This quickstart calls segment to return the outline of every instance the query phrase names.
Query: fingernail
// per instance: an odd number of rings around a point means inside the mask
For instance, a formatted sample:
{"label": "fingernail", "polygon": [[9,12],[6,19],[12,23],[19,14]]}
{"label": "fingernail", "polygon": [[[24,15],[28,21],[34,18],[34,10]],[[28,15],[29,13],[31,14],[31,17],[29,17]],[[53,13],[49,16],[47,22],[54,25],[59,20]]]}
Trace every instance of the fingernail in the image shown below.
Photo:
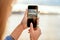
{"label": "fingernail", "polygon": [[31,24],[32,26],[32,23]]}

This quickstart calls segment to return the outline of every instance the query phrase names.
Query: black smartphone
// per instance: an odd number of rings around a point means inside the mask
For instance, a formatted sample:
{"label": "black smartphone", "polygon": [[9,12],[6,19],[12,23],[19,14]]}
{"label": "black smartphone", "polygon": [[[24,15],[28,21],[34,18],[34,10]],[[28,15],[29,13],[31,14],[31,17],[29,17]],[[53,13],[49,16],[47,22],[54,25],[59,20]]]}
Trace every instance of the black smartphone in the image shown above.
{"label": "black smartphone", "polygon": [[30,27],[30,23],[34,24],[33,25],[33,28],[36,28],[37,26],[37,18],[38,10],[38,6],[36,5],[29,5],[28,8],[27,19],[27,26]]}

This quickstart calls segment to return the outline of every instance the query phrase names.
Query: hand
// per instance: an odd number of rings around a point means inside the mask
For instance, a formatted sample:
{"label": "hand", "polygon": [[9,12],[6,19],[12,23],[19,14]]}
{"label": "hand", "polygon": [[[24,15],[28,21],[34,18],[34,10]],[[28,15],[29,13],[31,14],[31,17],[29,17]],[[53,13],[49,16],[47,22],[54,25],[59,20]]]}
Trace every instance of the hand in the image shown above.
{"label": "hand", "polygon": [[38,40],[39,36],[41,35],[41,31],[40,28],[37,27],[36,29],[33,28],[33,24],[31,22],[30,27],[30,31],[29,29],[30,36],[30,40]]}
{"label": "hand", "polygon": [[28,28],[27,27],[27,11],[26,9],[24,16],[24,18],[22,20],[21,25],[23,28],[24,29]]}
{"label": "hand", "polygon": [[12,37],[16,40],[18,39],[21,34],[22,34],[23,30],[27,28],[27,11],[25,11],[25,13],[24,17],[22,21],[15,29],[11,34]]}

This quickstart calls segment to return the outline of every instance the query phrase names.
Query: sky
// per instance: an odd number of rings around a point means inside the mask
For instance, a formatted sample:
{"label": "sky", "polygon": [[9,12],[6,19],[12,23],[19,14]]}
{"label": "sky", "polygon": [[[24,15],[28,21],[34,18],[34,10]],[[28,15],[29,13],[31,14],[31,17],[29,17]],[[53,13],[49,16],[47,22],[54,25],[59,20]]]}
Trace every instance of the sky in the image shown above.
{"label": "sky", "polygon": [[26,4],[39,4],[39,8],[40,12],[47,12],[45,13],[49,12],[60,13],[60,0],[17,0],[16,3],[16,5],[14,5],[12,11],[19,11],[20,10],[25,11],[25,9],[26,9],[28,5]]}
{"label": "sky", "polygon": [[45,5],[49,5],[56,6],[60,6],[60,0],[19,0],[16,2],[26,4],[34,4]]}
{"label": "sky", "polygon": [[38,4],[49,5],[55,5],[60,6],[60,0],[42,0],[41,3]]}

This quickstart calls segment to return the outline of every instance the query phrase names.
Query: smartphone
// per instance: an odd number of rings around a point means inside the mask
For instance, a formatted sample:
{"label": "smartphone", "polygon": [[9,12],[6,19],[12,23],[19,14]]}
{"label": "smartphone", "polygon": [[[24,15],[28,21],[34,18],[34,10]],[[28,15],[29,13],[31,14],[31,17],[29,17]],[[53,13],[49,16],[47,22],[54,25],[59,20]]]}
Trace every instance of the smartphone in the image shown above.
{"label": "smartphone", "polygon": [[30,27],[30,23],[34,24],[33,25],[33,28],[36,28],[37,26],[37,20],[38,10],[38,6],[36,5],[29,5],[28,8],[27,19],[27,26]]}

